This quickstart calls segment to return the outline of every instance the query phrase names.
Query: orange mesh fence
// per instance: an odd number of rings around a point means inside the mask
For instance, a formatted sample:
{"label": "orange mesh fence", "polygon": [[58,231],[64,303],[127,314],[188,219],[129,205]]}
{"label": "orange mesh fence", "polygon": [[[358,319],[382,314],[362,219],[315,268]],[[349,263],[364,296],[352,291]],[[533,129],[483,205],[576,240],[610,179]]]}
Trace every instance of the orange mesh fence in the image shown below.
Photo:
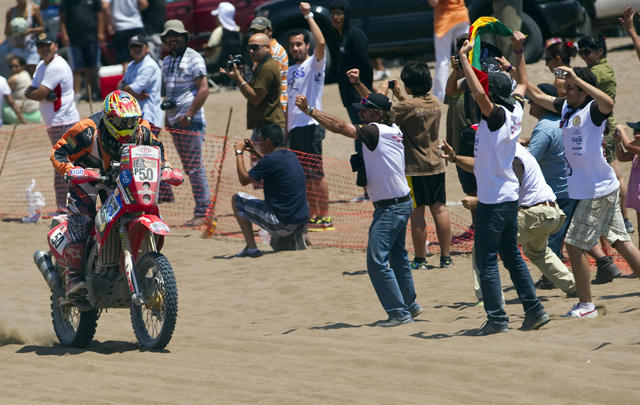
{"label": "orange mesh fence", "polygon": [[[16,131],[10,150],[6,151],[11,131],[7,129],[0,130],[0,160],[6,156],[6,164],[0,176],[0,215],[6,218],[21,218],[26,216],[27,208],[24,191],[34,177],[37,181],[35,191],[41,192],[47,201],[44,213],[56,211],[56,199],[54,189],[54,171],[50,162],[51,142],[45,127],[34,127]],[[366,248],[373,207],[370,202],[356,202],[351,200],[363,193],[363,189],[355,185],[355,176],[349,162],[323,156],[322,162],[324,177],[328,186],[328,216],[332,219],[335,229],[308,233],[313,245],[360,249]],[[255,185],[241,186],[237,178],[236,161],[233,149],[236,139],[229,139],[226,145],[226,154],[223,162],[224,136],[204,135],[202,150],[202,157],[210,198],[208,202],[207,216],[216,220],[215,236],[243,238],[231,208],[231,197],[240,190],[261,199],[264,198],[263,190]],[[194,156],[187,154],[181,158],[174,143],[174,136],[165,129],[158,135],[164,146],[166,155],[173,167],[183,170],[186,180],[180,187],[171,187],[173,201],[160,204],[160,212],[170,226],[180,226],[193,217],[196,206],[194,195],[205,190],[193,186],[186,166],[193,162]],[[426,218],[430,253],[439,252],[434,223],[427,209]],[[468,221],[450,211],[453,238],[464,233],[469,225]],[[317,157],[296,151],[302,164],[313,172],[319,170]],[[466,253],[471,251],[473,239],[463,240],[451,244],[451,252]],[[624,260],[614,252],[607,252],[613,254],[615,262],[626,274],[631,270]],[[308,196],[311,200],[322,201],[325,197],[317,191],[309,190]],[[407,232],[407,249],[413,251],[409,226]],[[171,130],[175,133],[189,137],[201,135]],[[250,160],[246,152],[244,157],[248,168]],[[211,211],[211,203],[215,199],[215,210]],[[215,192],[217,182],[219,182],[217,196]],[[207,226],[200,226],[199,230],[204,231]],[[67,184],[62,184],[63,189],[69,188]],[[160,196],[169,198],[164,192]]]}

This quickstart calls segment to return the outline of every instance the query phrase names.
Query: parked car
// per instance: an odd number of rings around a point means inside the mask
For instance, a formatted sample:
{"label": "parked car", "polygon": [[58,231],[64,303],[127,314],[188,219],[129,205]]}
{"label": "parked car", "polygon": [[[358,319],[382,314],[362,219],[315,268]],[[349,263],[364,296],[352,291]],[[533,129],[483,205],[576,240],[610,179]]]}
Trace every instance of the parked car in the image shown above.
{"label": "parked car", "polygon": [[[350,0],[353,12],[353,22],[365,32],[369,40],[369,53],[371,57],[410,57],[427,54],[433,56],[434,49],[433,38],[433,10],[426,0],[404,0],[400,1],[380,0]],[[545,38],[560,36],[575,36],[579,28],[586,22],[586,12],[578,0],[528,0],[523,2],[524,14],[522,31],[528,35],[525,57],[530,64],[540,58]],[[307,28],[308,26],[298,9],[299,0],[274,0],[257,7],[255,16],[265,16],[271,20],[276,38],[281,44],[287,44],[287,32],[294,28]],[[329,47],[327,80],[332,80],[330,64],[337,54],[337,34],[331,24],[329,17],[329,8],[333,0],[320,0],[311,2],[315,18],[327,40]],[[468,0],[467,4],[472,22],[479,17],[493,14],[492,0]]]}

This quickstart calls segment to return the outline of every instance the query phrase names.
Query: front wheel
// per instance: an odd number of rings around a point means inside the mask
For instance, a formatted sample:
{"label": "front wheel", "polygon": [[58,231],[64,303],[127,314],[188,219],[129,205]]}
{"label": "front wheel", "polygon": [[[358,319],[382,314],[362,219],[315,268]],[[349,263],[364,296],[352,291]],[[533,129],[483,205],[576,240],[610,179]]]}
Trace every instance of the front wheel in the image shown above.
{"label": "front wheel", "polygon": [[90,344],[96,332],[99,310],[84,311],[80,311],[77,307],[70,304],[59,305],[60,297],[55,291],[51,296],[51,311],[54,330],[59,341],[64,347],[84,348]]}
{"label": "front wheel", "polygon": [[165,256],[156,252],[151,252],[144,255],[136,267],[135,271],[139,287],[145,303],[139,307],[131,302],[131,317],[133,329],[139,344],[146,349],[164,349],[170,341],[175,328],[178,309],[178,296],[174,273],[170,264]]}

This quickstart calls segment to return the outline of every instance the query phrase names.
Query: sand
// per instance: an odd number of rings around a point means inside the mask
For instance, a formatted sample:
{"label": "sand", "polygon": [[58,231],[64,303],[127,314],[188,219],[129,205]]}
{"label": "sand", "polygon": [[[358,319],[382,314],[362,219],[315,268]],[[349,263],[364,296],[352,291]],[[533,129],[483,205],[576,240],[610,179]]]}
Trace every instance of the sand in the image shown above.
{"label": "sand", "polygon": [[[0,398],[3,403],[134,403],[429,403],[442,404],[639,403],[640,392],[636,387],[640,354],[639,298],[640,285],[637,280],[621,279],[592,289],[601,317],[587,320],[559,319],[577,300],[564,297],[560,290],[538,291],[553,321],[537,332],[518,331],[524,314],[505,270],[501,270],[511,330],[506,334],[481,338],[466,336],[470,330],[480,327],[486,318],[483,308],[475,306],[469,255],[455,255],[453,268],[413,272],[419,301],[425,310],[415,323],[393,328],[372,327],[375,322],[386,318],[366,273],[365,251],[315,247],[299,252],[268,253],[257,259],[231,258],[245,245],[236,238],[205,240],[197,232],[174,227],[162,250],[174,267],[179,294],[179,311],[176,331],[167,349],[159,352],[140,351],[133,333],[128,310],[111,310],[101,315],[94,341],[87,349],[66,349],[57,343],[51,322],[49,290],[32,261],[33,251],[46,248],[47,220],[34,224],[0,221]],[[616,115],[619,121],[638,120],[636,90],[638,63],[633,50],[613,51],[610,56],[619,83]],[[237,114],[231,129],[234,137],[246,137],[243,117],[246,105],[239,93],[214,94],[207,100],[208,133],[222,133],[229,105],[233,105]],[[351,142],[340,135],[326,134],[326,155],[346,160],[351,152]],[[346,113],[340,106],[335,84],[325,89],[324,110],[346,119]],[[452,168],[448,170],[447,200],[458,201],[463,196]],[[528,66],[532,82],[550,81],[552,76],[541,62]],[[529,133],[535,122],[526,116],[523,133]],[[628,39],[612,39],[610,47],[628,44]],[[530,265],[534,281],[541,275],[537,269]],[[81,114],[88,114],[88,105],[82,104]],[[451,210],[466,216],[459,206]],[[432,264],[439,262],[437,255],[429,259]]]}

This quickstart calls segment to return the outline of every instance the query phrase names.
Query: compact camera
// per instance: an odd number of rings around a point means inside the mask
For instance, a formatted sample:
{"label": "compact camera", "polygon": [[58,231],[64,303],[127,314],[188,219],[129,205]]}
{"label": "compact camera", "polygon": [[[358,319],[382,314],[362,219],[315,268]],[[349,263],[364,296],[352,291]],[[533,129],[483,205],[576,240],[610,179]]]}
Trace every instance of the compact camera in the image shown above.
{"label": "compact camera", "polygon": [[177,106],[177,102],[173,99],[167,99],[169,100],[165,100],[160,104],[160,108],[163,110],[166,110],[175,108]]}
{"label": "compact camera", "polygon": [[554,68],[554,76],[558,78],[565,78],[567,74],[568,73],[558,68]]}
{"label": "compact camera", "polygon": [[392,90],[394,89],[396,81],[394,80],[390,81],[389,80],[388,87],[391,91]]}
{"label": "compact camera", "polygon": [[232,57],[233,58],[227,61],[227,65],[228,69],[232,69],[234,64],[238,67],[243,65],[243,57],[241,54],[237,54]]}

